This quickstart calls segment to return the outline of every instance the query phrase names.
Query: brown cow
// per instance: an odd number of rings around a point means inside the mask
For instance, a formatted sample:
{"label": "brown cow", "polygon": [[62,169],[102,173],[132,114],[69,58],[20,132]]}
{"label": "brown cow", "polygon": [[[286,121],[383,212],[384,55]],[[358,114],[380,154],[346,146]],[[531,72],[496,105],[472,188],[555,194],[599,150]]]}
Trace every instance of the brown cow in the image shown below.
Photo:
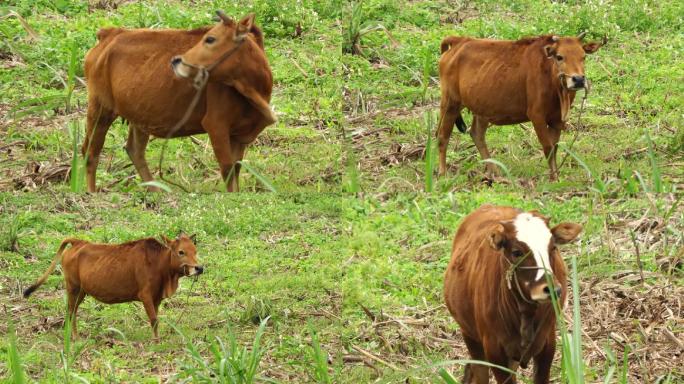
{"label": "brown cow", "polygon": [[[535,363],[534,383],[547,383],[556,345],[555,323],[556,319],[552,303],[552,291],[562,308],[566,299],[566,267],[555,245],[568,243],[577,237],[583,227],[573,223],[563,223],[549,229],[547,219],[535,212],[523,212],[515,208],[484,205],[464,218],[453,240],[451,261],[446,269],[444,291],[447,308],[460,326],[464,340],[473,359],[486,361],[515,371],[519,365],[526,367],[531,357]],[[464,383],[487,384],[489,379],[488,366],[470,364],[465,366]],[[515,383],[515,378],[503,370],[492,369],[497,383]]]}
{"label": "brown cow", "polygon": [[[565,127],[568,112],[577,91],[586,87],[584,68],[585,54],[595,53],[603,44],[595,43],[582,44],[583,33],[578,37],[561,37],[548,35],[513,41],[495,40],[450,36],[445,38],[441,44],[442,55],[439,64],[441,94],[440,121],[437,132],[439,147],[439,176],[446,174],[446,149],[455,124],[463,134],[467,129],[461,115],[462,108],[467,108],[474,114],[470,134],[483,160],[491,158],[484,139],[488,125],[507,125],[531,121],[548,160],[551,180],[557,180],[556,148],[562,131]],[[488,176],[493,177],[498,172],[494,164],[486,163]]]}
{"label": "brown cow", "polygon": [[[162,299],[172,296],[178,288],[179,278],[183,276],[194,276],[203,273],[203,267],[198,264],[194,236],[180,235],[172,240],[162,236],[164,243],[152,238],[148,238],[117,245],[91,243],[83,240],[69,238],[62,242],[57,253],[47,271],[32,285],[24,291],[24,297],[28,297],[46,280],[61,259],[68,299],[68,312],[71,316],[73,337],[77,337],[76,316],[78,308],[87,294],[104,303],[110,304],[134,301],[141,301],[147,313],[156,338],[158,338],[157,323],[157,313]],[[65,250],[70,243],[72,248]]]}
{"label": "brown cow", "polygon": [[[148,182],[154,180],[143,155],[150,135],[162,138],[181,137],[207,132],[229,192],[238,190],[239,161],[243,159],[245,149],[265,127],[277,121],[269,106],[272,89],[272,75],[263,47],[263,34],[254,23],[254,15],[250,14],[237,23],[219,12],[222,21],[213,27],[206,27],[193,30],[127,30],[119,28],[102,29],[98,33],[99,43],[86,54],[85,63],[88,93],[87,131],[82,149],[86,160],[88,191],[96,192],[96,170],[107,131],[118,115],[129,122],[129,133],[126,150],[143,181]],[[187,78],[191,71],[183,68],[199,69],[209,78],[205,88],[198,92]],[[195,110],[187,111],[196,93],[201,92]],[[176,127],[188,111],[189,116],[182,126]],[[195,83],[203,84],[197,77]],[[185,53],[182,59],[177,56]]]}

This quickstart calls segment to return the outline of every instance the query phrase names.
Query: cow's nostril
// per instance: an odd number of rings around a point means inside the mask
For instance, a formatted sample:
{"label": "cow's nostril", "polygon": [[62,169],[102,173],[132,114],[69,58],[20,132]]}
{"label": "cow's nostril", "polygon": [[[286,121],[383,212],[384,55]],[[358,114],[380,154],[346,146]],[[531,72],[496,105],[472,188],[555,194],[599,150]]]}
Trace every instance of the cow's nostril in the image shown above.
{"label": "cow's nostril", "polygon": [[172,57],[171,63],[172,65],[176,65],[180,63],[181,63],[182,59],[178,56],[177,56],[173,58]]}
{"label": "cow's nostril", "polygon": [[562,288],[560,287],[556,287],[555,289],[555,293],[557,297],[560,297],[562,293]]}
{"label": "cow's nostril", "polygon": [[543,291],[544,294],[550,295],[551,292],[548,286],[545,286],[542,291]]}
{"label": "cow's nostril", "polygon": [[576,84],[581,85],[579,84],[584,84],[585,80],[585,77],[583,76],[573,76],[572,79]]}
{"label": "cow's nostril", "polygon": [[203,267],[201,266],[196,266],[195,269],[196,269],[196,273],[198,274],[202,274],[203,272]]}

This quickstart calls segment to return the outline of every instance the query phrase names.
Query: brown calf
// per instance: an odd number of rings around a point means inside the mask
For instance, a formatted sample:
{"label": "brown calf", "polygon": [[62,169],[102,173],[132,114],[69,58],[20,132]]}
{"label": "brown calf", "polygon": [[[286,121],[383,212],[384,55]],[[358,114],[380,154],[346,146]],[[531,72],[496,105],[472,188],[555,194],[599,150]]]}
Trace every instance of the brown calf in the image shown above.
{"label": "brown calf", "polygon": [[[254,23],[254,15],[249,15],[237,23],[219,11],[222,21],[213,27],[206,27],[193,30],[127,30],[119,28],[102,29],[98,33],[98,44],[87,53],[85,63],[88,93],[87,131],[82,149],[86,160],[88,191],[96,192],[96,170],[107,131],[118,115],[129,122],[129,133],[126,151],[144,182],[153,181],[144,154],[150,135],[161,138],[180,137],[207,132],[228,191],[238,191],[239,164],[247,147],[265,127],[277,121],[269,106],[272,88],[272,74],[263,49],[263,34]],[[175,127],[183,118],[197,92],[188,76],[199,68],[208,79],[196,106],[182,126]]]}
{"label": "brown calf", "polygon": [[[508,125],[531,121],[549,163],[551,180],[557,180],[556,148],[561,132],[565,127],[568,112],[577,91],[586,87],[584,68],[585,54],[595,53],[603,44],[595,43],[582,44],[583,33],[578,37],[561,37],[549,35],[513,41],[495,40],[450,36],[444,39],[441,45],[442,55],[439,64],[441,94],[440,121],[437,133],[439,145],[439,175],[446,174],[446,149],[455,124],[461,132],[466,132],[466,127],[461,115],[462,108],[467,108],[474,114],[470,134],[483,159],[489,159],[490,155],[485,142],[485,133],[488,125]],[[497,171],[494,164],[486,163],[488,176],[494,176]]]}
{"label": "brown calf", "polygon": [[[535,212],[523,212],[515,208],[484,205],[466,217],[458,229],[453,242],[451,260],[446,270],[444,290],[447,308],[460,326],[464,340],[473,359],[486,361],[515,371],[518,366],[526,367],[531,357],[535,364],[534,383],[547,383],[556,345],[555,325],[556,319],[551,300],[554,293],[561,308],[566,300],[566,267],[555,245],[574,240],[583,227],[573,223],[563,223],[549,229],[547,219]],[[464,383],[487,384],[489,379],[489,367],[470,364],[465,366]],[[515,377],[502,370],[492,369],[497,383],[515,383]]]}
{"label": "brown calf", "polygon": [[[89,295],[104,303],[110,304],[134,301],[142,302],[149,318],[156,339],[158,337],[157,324],[157,313],[162,299],[172,296],[178,288],[179,277],[199,275],[203,272],[203,267],[197,264],[194,236],[181,235],[173,240],[164,237],[164,244],[152,238],[148,238],[117,245],[97,244],[72,238],[64,240],[47,271],[32,285],[24,291],[24,297],[28,297],[46,280],[61,259],[68,299],[68,312],[71,317],[73,337],[77,337],[76,316],[78,308],[85,296]],[[65,250],[70,243],[72,248]]]}

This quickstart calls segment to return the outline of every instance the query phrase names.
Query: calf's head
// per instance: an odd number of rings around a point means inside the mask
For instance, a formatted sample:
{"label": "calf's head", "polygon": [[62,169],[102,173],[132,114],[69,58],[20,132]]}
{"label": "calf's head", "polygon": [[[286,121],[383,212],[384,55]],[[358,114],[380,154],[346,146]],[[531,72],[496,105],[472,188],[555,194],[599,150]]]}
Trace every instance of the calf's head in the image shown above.
{"label": "calf's head", "polygon": [[203,266],[199,265],[197,258],[197,252],[195,244],[195,235],[188,236],[184,234],[181,234],[174,239],[170,239],[164,236],[162,236],[166,245],[170,252],[170,270],[184,276],[195,276],[203,273]]}
{"label": "calf's head", "polygon": [[500,256],[506,261],[501,264],[506,268],[509,288],[521,295],[523,300],[541,303],[550,300],[553,291],[560,299],[565,281],[564,264],[556,246],[567,243],[575,239],[582,229],[581,225],[573,223],[562,223],[552,228],[548,228],[548,219],[534,211],[519,213],[515,219],[500,222],[492,231],[489,238],[490,245],[500,252]]}
{"label": "calf's head", "polygon": [[[241,47],[248,34],[254,30],[254,14],[249,14],[237,23],[221,11],[217,11],[220,21],[203,36],[201,41],[182,55],[172,58],[171,63],[174,73],[178,76],[184,78],[195,76],[200,68],[206,69],[210,72],[217,68],[221,68],[217,72],[226,76],[237,67],[246,65],[247,59],[245,55],[246,50]],[[218,77],[211,72],[210,76]]]}
{"label": "calf's head", "polygon": [[547,57],[555,62],[558,69],[558,74],[563,87],[573,92],[586,87],[586,80],[584,67],[585,55],[595,53],[605,42],[605,38],[602,44],[595,42],[583,44],[582,40],[585,34],[584,32],[577,37],[566,37],[550,36],[544,48],[544,52]]}

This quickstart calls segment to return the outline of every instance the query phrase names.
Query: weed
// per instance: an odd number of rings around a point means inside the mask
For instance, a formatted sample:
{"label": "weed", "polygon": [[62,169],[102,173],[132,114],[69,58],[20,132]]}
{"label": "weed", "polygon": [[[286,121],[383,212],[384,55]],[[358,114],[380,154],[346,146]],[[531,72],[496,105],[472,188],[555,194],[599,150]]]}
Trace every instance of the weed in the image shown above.
{"label": "weed", "polygon": [[208,383],[251,384],[259,378],[258,373],[259,365],[265,351],[260,343],[268,321],[268,317],[261,321],[256,333],[250,351],[246,346],[241,349],[232,331],[228,330],[228,345],[220,337],[215,336],[208,348],[212,358],[206,361],[200,353],[199,348],[174,325],[171,325],[186,342],[185,351],[190,360],[183,363],[180,374],[176,375],[175,380],[189,379],[193,382]]}

